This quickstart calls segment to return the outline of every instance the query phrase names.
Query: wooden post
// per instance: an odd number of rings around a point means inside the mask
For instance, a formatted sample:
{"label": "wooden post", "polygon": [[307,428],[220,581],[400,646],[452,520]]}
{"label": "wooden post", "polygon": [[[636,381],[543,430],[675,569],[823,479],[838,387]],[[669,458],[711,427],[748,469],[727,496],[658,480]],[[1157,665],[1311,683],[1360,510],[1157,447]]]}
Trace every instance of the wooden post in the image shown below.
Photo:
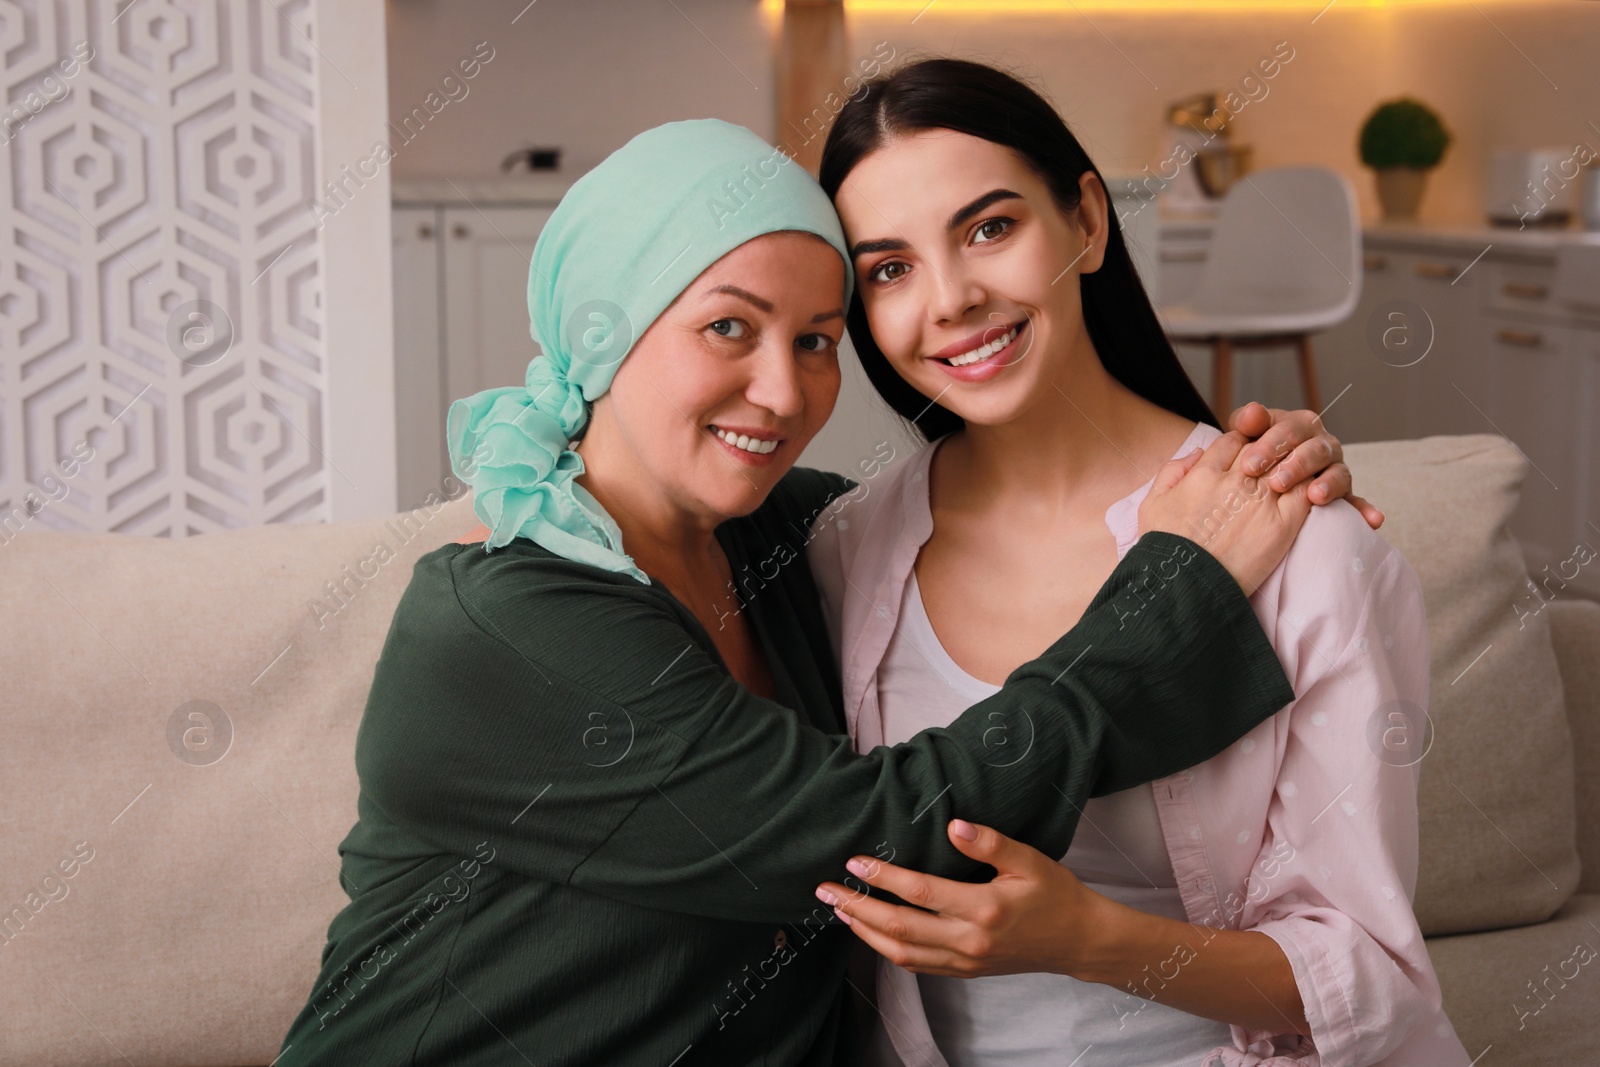
{"label": "wooden post", "polygon": [[844,80],[848,72],[843,0],[786,0],[777,57],[777,120],[774,141],[812,174],[817,173],[824,142],[838,111],[829,101],[838,102],[845,96]]}
{"label": "wooden post", "polygon": [[1226,428],[1232,405],[1233,359],[1234,346],[1231,338],[1224,336],[1215,338],[1213,344],[1214,356],[1212,409],[1219,422]]}
{"label": "wooden post", "polygon": [[1309,334],[1301,334],[1297,341],[1300,372],[1305,400],[1307,408],[1315,412],[1321,412],[1322,408],[1313,355],[1311,338]]}

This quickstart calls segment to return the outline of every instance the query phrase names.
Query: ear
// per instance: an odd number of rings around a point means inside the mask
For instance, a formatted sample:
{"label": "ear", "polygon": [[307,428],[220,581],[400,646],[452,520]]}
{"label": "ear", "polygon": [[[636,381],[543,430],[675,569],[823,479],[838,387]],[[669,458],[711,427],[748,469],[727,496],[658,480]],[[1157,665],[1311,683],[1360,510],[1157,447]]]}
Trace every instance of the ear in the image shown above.
{"label": "ear", "polygon": [[1110,220],[1110,206],[1108,193],[1094,170],[1087,170],[1079,177],[1080,202],[1076,212],[1076,221],[1089,250],[1084,252],[1078,268],[1080,274],[1094,273],[1103,265],[1109,232]]}

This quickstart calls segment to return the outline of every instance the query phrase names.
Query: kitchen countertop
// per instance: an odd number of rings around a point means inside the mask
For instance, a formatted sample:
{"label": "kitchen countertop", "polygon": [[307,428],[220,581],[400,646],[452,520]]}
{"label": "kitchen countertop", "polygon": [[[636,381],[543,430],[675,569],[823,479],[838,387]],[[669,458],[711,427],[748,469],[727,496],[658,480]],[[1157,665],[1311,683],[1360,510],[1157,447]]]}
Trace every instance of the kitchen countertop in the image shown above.
{"label": "kitchen countertop", "polygon": [[[1600,246],[1600,232],[1572,227],[1530,227],[1523,229],[1482,224],[1379,221],[1363,225],[1362,232],[1365,243],[1391,247],[1410,245],[1437,248],[1442,245],[1458,246],[1476,253],[1491,245],[1506,249],[1550,254],[1567,245]],[[1158,225],[1162,239],[1177,240],[1205,240],[1215,225],[1215,218],[1203,216],[1160,217]]]}
{"label": "kitchen countertop", "polygon": [[391,199],[394,204],[552,204],[559,201],[576,179],[576,175],[554,174],[523,174],[497,177],[396,179],[391,182]]}

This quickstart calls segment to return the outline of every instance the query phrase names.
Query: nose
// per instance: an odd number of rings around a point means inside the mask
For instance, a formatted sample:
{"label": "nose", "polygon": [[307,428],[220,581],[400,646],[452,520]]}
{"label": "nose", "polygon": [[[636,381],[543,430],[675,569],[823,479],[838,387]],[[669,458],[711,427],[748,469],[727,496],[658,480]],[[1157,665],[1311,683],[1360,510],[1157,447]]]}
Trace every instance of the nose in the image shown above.
{"label": "nose", "polygon": [[751,373],[745,392],[747,400],[781,418],[793,418],[803,413],[805,406],[797,355],[792,345],[775,337],[763,343],[750,363]]}
{"label": "nose", "polygon": [[930,319],[934,324],[941,325],[959,322],[986,301],[986,291],[976,278],[965,271],[958,259],[946,264],[941,264],[933,272],[933,282],[929,308]]}

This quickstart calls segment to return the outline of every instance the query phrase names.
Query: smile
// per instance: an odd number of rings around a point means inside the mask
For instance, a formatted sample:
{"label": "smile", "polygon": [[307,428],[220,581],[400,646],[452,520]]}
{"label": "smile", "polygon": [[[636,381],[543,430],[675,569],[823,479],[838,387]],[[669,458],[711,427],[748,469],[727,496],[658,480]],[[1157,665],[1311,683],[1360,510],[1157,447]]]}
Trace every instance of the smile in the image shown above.
{"label": "smile", "polygon": [[954,367],[963,367],[986,360],[1007,348],[1016,339],[1021,327],[1021,323],[1011,327],[1000,337],[961,354],[946,358],[945,362]]}
{"label": "smile", "polygon": [[[1032,344],[1032,319],[1025,319],[1006,327],[992,327],[958,342],[928,357],[941,373],[961,383],[978,384],[994,379],[1022,361]],[[1004,329],[998,337],[995,331]]]}
{"label": "smile", "polygon": [[781,439],[764,439],[741,433],[737,433],[712,425],[710,429],[714,436],[728,445],[746,452],[757,455],[765,455],[774,452],[781,443]]}

